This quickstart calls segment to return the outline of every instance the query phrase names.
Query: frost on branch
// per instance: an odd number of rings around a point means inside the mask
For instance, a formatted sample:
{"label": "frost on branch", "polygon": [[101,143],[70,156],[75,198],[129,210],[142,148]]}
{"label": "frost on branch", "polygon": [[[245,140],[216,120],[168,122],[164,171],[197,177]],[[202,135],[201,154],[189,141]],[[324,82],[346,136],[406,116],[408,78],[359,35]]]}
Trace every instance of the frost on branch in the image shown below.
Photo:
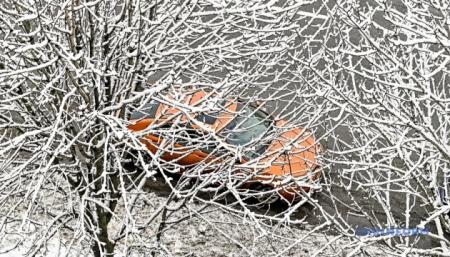
{"label": "frost on branch", "polygon": [[[390,254],[448,255],[449,211],[448,163],[450,159],[448,66],[449,56],[448,3],[405,0],[397,1],[211,1],[148,1],[126,0],[114,1],[58,0],[24,1],[2,0],[0,4],[0,211],[0,252],[33,256],[61,249],[63,254],[100,256],[149,254],[165,256],[209,252],[195,247],[194,239],[204,237],[207,242],[227,242],[222,245],[206,244],[211,252],[229,252],[241,256],[263,255],[268,256],[345,254],[349,256],[367,253],[383,256]],[[239,161],[287,132],[301,128],[304,134],[311,133],[326,151],[316,161],[322,167],[321,192],[301,191],[298,201],[267,205],[255,204],[250,198],[278,194],[266,187],[249,190],[241,186],[262,170],[259,156],[246,163]],[[270,114],[273,121],[283,121],[257,138],[249,138],[245,145],[235,145],[218,133],[206,127],[196,134],[189,126],[203,126],[196,118],[200,114],[213,115],[221,110],[222,100],[260,106]],[[385,227],[425,227],[431,229],[428,237],[360,238],[354,235],[356,226]],[[129,130],[131,116],[155,101],[175,110],[164,119],[171,123],[157,122],[137,133]],[[199,149],[210,150],[214,159],[188,168],[163,156],[181,151],[179,145],[184,147],[181,154],[189,154]],[[141,139],[147,134],[155,134],[164,138],[157,151],[149,152]],[[200,105],[193,106],[183,101],[195,90],[209,94]],[[188,238],[182,229],[197,224],[201,227]],[[276,154],[281,155],[297,146],[285,142]],[[281,183],[304,185],[308,180],[294,180],[287,176]],[[229,112],[236,116],[250,116],[244,109]]]}

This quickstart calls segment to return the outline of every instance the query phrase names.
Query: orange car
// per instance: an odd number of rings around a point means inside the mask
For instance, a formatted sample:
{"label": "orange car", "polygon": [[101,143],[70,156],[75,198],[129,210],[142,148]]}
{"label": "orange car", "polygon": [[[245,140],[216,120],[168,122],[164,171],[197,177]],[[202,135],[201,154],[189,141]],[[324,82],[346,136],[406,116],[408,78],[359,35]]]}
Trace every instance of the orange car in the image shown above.
{"label": "orange car", "polygon": [[[246,173],[251,177],[245,184],[245,188],[263,191],[261,196],[269,191],[276,192],[275,196],[281,196],[290,202],[301,199],[300,192],[312,192],[320,186],[319,181],[322,172],[317,162],[317,156],[322,148],[310,131],[302,128],[294,128],[283,132],[272,140],[268,135],[277,129],[281,130],[286,121],[282,120],[276,120],[259,106],[238,101],[222,100],[214,112],[196,112],[196,108],[203,105],[211,95],[202,91],[196,91],[189,94],[177,102],[177,107],[170,103],[168,99],[153,100],[146,104],[139,110],[131,113],[129,129],[135,132],[142,132],[151,125],[155,126],[154,132],[145,134],[141,140],[145,144],[149,151],[155,154],[159,149],[163,151],[161,158],[167,161],[173,161],[184,167],[191,167],[199,164],[216,162],[220,159],[217,145],[208,146],[200,145],[200,149],[192,143],[192,135],[215,135],[215,141],[220,141],[221,148],[236,153],[235,149],[241,149],[242,157],[238,159],[236,165],[241,165],[243,170],[253,170]],[[170,151],[164,150],[164,137],[156,131],[162,127],[168,127],[174,124],[183,128],[177,130],[181,139],[174,143]],[[188,131],[189,137],[185,137],[181,134]]]}

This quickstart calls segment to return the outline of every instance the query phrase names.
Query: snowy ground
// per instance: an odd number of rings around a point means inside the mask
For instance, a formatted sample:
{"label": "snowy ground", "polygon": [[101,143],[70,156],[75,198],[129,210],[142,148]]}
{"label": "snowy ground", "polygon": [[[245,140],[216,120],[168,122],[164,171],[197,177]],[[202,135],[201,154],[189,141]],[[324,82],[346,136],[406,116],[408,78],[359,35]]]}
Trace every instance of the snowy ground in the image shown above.
{"label": "snowy ground", "polygon": [[[179,211],[170,216],[160,243],[166,251],[156,256],[176,256],[206,257],[215,256],[221,257],[254,256],[347,256],[354,249],[355,243],[351,244],[348,240],[314,230],[317,226],[303,225],[277,224],[273,227],[264,222],[256,223],[250,212],[243,217],[212,206],[204,209],[204,204],[200,202],[191,202]],[[5,253],[1,253],[0,257],[17,257],[24,256],[27,252],[27,247],[31,244],[39,241],[39,236],[33,233],[33,229],[29,228],[26,241],[16,249]],[[66,251],[65,247],[59,244],[57,237],[63,235],[58,235],[46,245],[47,251],[38,253],[34,256],[44,256],[48,257],[65,256]],[[154,194],[151,199],[151,205],[142,211],[142,217],[149,217],[157,208],[165,203],[167,196],[163,194],[158,195]],[[6,237],[0,234],[0,253],[14,246],[20,236],[11,234]],[[156,223],[143,233],[148,237],[147,246],[156,245],[155,234],[159,222]],[[379,245],[374,244],[365,248],[373,256],[388,256]],[[150,248],[136,248],[130,256],[151,256]],[[75,250],[68,256],[84,256],[80,250]],[[121,251],[123,247],[117,247],[117,256],[126,256],[125,252]],[[111,230],[117,230],[117,224],[112,224]],[[368,256],[360,253],[353,256]],[[129,245],[137,243],[130,240]],[[11,227],[10,232],[17,228]]]}

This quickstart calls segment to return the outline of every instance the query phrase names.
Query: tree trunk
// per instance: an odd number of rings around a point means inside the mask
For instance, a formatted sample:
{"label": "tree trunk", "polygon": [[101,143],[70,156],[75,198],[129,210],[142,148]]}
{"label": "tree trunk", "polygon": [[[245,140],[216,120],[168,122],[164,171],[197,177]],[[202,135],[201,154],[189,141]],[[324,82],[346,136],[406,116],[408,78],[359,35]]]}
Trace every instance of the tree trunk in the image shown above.
{"label": "tree trunk", "polygon": [[92,251],[93,251],[95,257],[109,257],[114,256],[114,251],[115,245],[109,240],[108,233],[108,225],[111,219],[111,214],[109,213],[104,213],[99,205],[98,207],[97,205],[97,211],[96,211],[98,218],[98,225],[99,231],[97,235],[98,241],[95,241],[95,242],[92,247]]}

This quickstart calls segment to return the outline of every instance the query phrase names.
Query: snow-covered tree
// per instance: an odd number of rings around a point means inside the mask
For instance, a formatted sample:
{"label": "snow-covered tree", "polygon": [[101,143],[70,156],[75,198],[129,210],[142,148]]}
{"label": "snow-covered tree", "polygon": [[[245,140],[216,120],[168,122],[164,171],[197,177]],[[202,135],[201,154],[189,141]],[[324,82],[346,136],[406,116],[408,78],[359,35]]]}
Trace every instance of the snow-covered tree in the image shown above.
{"label": "snow-covered tree", "polygon": [[[244,198],[247,191],[239,188],[243,175],[237,171],[250,168],[236,166],[236,161],[245,150],[238,147],[231,148],[213,133],[204,137],[202,141],[192,138],[179,123],[182,115],[173,115],[175,120],[170,127],[151,127],[139,135],[128,130],[130,115],[152,101],[157,100],[177,109],[187,91],[199,88],[216,94],[215,98],[253,102],[273,98],[275,93],[284,91],[285,97],[297,95],[278,74],[282,74],[296,36],[291,33],[300,27],[297,22],[316,19],[316,13],[301,11],[308,3],[265,1],[145,1],[139,0],[105,1],[71,0],[13,1],[0,2],[0,92],[1,172],[0,199],[3,219],[0,228],[3,238],[15,237],[10,233],[24,235],[2,251],[9,251],[21,245],[31,257],[45,250],[58,237],[69,254],[90,252],[94,256],[111,256],[117,253],[130,254],[137,249],[148,249],[154,253],[169,254],[160,240],[174,201],[184,208],[187,200],[203,199],[205,206],[216,204],[226,209],[232,209],[240,215],[249,210]],[[229,151],[219,151],[221,161],[199,164],[175,180],[169,175],[186,168],[160,158],[166,152],[175,151],[174,146],[180,140],[188,141],[191,151],[211,145]],[[145,188],[154,182],[159,173],[171,191],[166,203],[149,216],[143,213],[152,203],[154,188]],[[160,146],[164,150],[151,155],[138,139],[146,133],[164,134],[168,141]],[[292,118],[285,127],[289,129],[301,123],[306,126],[314,121],[302,115]],[[207,104],[195,109],[180,109],[186,115],[212,110]],[[233,195],[233,204],[217,202],[228,195]],[[206,202],[200,195],[210,191],[216,193]],[[256,223],[266,215],[252,216]],[[280,83],[281,89],[273,89],[274,82]],[[300,108],[306,110],[317,107],[307,105]],[[158,228],[151,234],[148,228]]]}
{"label": "snow-covered tree", "polygon": [[[399,1],[345,1],[337,3],[334,9],[335,24],[329,32],[328,44],[319,50],[311,69],[323,85],[322,92],[324,101],[334,108],[335,112],[329,114],[329,121],[324,131],[330,134],[328,141],[330,172],[339,173],[328,188],[337,212],[346,221],[340,229],[344,234],[350,225],[348,216],[363,217],[367,225],[381,228],[392,227],[425,227],[431,231],[428,237],[422,238],[418,249],[418,238],[398,237],[384,241],[397,253],[447,255],[449,246],[448,233],[449,190],[448,177],[450,156],[449,139],[449,128],[450,89],[448,85],[449,57],[449,1],[415,1],[403,0]],[[340,190],[348,193],[347,198],[335,194]]]}
{"label": "snow-covered tree", "polygon": [[[449,208],[447,177],[450,158],[449,131],[450,90],[448,85],[449,58],[449,1],[379,0],[356,1],[236,0],[1,0],[0,5],[0,237],[0,253],[24,249],[29,256],[44,254],[57,243],[62,246],[61,255],[126,256],[149,254],[163,256],[178,254],[165,241],[176,226],[186,226],[187,220],[197,219],[237,247],[239,256],[284,256],[311,242],[318,232],[331,231],[304,255],[346,254],[350,256],[373,251],[374,242],[385,242],[375,248],[382,254],[431,254],[448,256],[449,243],[446,234],[450,227],[447,217]],[[249,142],[249,148],[267,144],[292,128],[303,128],[315,135],[327,151],[317,161],[323,169],[322,192],[313,197],[309,192],[299,192],[303,200],[275,209],[248,201],[249,196],[276,195],[275,190],[268,192],[243,190],[242,185],[252,172],[258,173],[257,162],[239,166],[237,160],[250,149],[230,145],[213,132],[193,136],[186,124],[194,121],[197,113],[214,113],[223,99],[263,106],[275,120],[284,120],[284,124]],[[130,117],[155,100],[180,111],[172,114],[170,125],[158,124],[138,133],[129,131]],[[359,237],[354,234],[357,225],[376,227],[425,227],[432,231],[419,248],[416,238]],[[163,158],[164,153],[176,151],[179,141],[185,142],[185,152],[214,147],[217,161],[204,162],[189,169]],[[149,132],[166,138],[156,153],[148,152],[140,139]],[[203,104],[193,107],[182,101],[195,89],[211,93]],[[163,203],[154,193],[166,192]],[[231,214],[222,218],[216,210]],[[312,223],[299,232],[298,226]]]}

